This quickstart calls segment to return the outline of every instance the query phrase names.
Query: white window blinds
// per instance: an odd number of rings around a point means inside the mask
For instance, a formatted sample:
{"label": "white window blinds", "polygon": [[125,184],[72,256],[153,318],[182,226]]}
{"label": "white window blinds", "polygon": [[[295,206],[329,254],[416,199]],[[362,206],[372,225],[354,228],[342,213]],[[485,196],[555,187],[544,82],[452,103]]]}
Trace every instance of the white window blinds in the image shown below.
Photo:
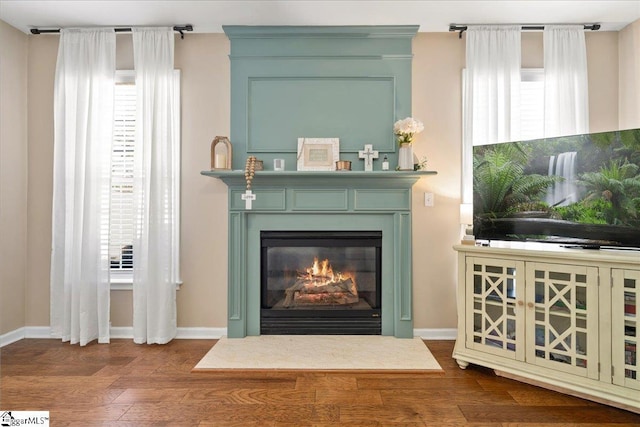
{"label": "white window blinds", "polygon": [[521,140],[539,139],[544,137],[544,96],[545,90],[544,69],[521,69],[521,82],[520,86],[521,96],[521,126],[520,130],[521,134]]}
{"label": "white window blinds", "polygon": [[111,177],[109,243],[109,253],[111,272],[131,272],[133,264],[132,244],[134,236],[133,197],[133,178],[135,139],[136,107],[136,92],[134,72],[118,71],[116,75],[114,116],[114,132],[112,150]]}

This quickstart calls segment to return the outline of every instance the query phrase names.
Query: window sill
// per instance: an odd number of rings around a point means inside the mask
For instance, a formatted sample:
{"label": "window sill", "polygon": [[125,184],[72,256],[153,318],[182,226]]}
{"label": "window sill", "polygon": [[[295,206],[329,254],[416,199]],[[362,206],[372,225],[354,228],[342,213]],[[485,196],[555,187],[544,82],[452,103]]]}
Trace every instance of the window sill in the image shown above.
{"label": "window sill", "polygon": [[[133,282],[132,278],[113,278],[112,276],[110,284],[110,291],[133,291]],[[176,285],[176,290],[180,290],[184,282],[180,281]]]}

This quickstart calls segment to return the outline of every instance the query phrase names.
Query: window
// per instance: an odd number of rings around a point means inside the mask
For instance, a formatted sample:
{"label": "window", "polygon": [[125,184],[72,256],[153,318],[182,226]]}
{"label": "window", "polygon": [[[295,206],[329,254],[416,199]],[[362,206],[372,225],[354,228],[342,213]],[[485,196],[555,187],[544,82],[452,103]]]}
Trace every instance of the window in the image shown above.
{"label": "window", "polygon": [[[520,140],[540,139],[544,137],[544,95],[545,91],[544,78],[544,69],[521,69],[520,94]],[[464,80],[466,77],[466,70],[463,70],[462,90],[465,90]]]}
{"label": "window", "polygon": [[521,91],[521,125],[520,129],[521,135],[521,140],[539,139],[544,137],[544,69],[521,69]]}
{"label": "window", "polygon": [[[119,289],[117,284],[127,284],[120,289],[129,289],[133,279],[133,244],[135,227],[133,191],[134,187],[134,164],[137,110],[136,105],[137,94],[135,82],[135,72],[127,70],[118,70],[115,77],[114,100],[114,116],[113,137],[111,155],[111,167],[110,210],[108,231],[104,230],[104,235],[108,235],[109,243],[109,260],[112,289]],[[179,118],[180,99],[179,86],[180,73],[177,69],[174,74],[177,84],[177,95],[175,107]],[[180,187],[176,182],[177,192]]]}
{"label": "window", "polygon": [[116,78],[114,108],[114,135],[112,145],[110,207],[109,244],[109,256],[112,278],[116,281],[128,281],[132,279],[133,256],[132,249],[134,233],[133,200],[133,178],[135,143],[136,109],[136,96],[135,75],[133,71],[117,71]]}

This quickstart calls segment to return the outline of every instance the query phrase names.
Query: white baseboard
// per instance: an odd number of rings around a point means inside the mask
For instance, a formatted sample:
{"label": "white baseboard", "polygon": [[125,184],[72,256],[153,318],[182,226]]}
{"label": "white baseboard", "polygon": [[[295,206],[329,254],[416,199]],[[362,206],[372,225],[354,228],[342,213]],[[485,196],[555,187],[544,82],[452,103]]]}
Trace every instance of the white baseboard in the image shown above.
{"label": "white baseboard", "polygon": [[113,325],[110,329],[110,339],[133,339],[133,327],[113,327]]}
{"label": "white baseboard", "polygon": [[[24,327],[11,331],[0,336],[0,348],[22,339],[60,339],[51,334],[51,329],[46,325],[41,327]],[[218,339],[228,334],[226,328],[187,327],[183,328],[178,328],[176,339]],[[133,339],[133,327],[110,327],[110,338],[115,339]]]}
{"label": "white baseboard", "polygon": [[0,336],[0,348],[22,339],[29,338],[53,338],[50,331],[50,327],[46,326],[44,327],[31,327],[22,327],[4,334]]}
{"label": "white baseboard", "polygon": [[423,339],[430,340],[455,340],[457,337],[457,328],[442,328],[440,329],[414,329],[414,335]]}
{"label": "white baseboard", "polygon": [[[56,338],[51,333],[50,327],[46,326],[36,327],[31,326],[20,328],[10,332],[0,335],[0,348],[25,338],[36,339],[43,339]],[[176,339],[217,339],[227,335],[227,328],[191,327],[179,327],[177,331]],[[457,332],[456,328],[448,329],[444,328],[442,329],[414,329],[414,336],[429,340],[456,340]],[[111,327],[110,332],[110,338],[117,339],[133,339],[133,327]]]}
{"label": "white baseboard", "polygon": [[25,338],[25,332],[23,327],[9,332],[4,334],[0,336],[0,348]]}
{"label": "white baseboard", "polygon": [[31,327],[25,327],[25,338],[36,338],[40,339],[55,338],[59,338],[61,337],[53,335],[50,326],[43,326],[37,327],[33,326]]}
{"label": "white baseboard", "polygon": [[[178,327],[177,332],[176,339],[218,339],[227,334],[227,328],[188,327]],[[115,339],[133,339],[133,327],[110,327],[110,338]]]}

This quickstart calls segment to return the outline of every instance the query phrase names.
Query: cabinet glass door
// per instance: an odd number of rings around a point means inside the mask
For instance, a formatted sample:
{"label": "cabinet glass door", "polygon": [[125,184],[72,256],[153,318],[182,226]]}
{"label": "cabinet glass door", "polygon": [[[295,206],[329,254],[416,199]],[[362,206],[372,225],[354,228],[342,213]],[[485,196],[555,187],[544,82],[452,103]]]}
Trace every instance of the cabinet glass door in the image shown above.
{"label": "cabinet glass door", "polygon": [[597,268],[581,266],[573,266],[537,263],[528,263],[527,268],[527,338],[529,342],[527,353],[527,362],[592,378],[598,378],[597,329],[598,331]]}
{"label": "cabinet glass door", "polygon": [[514,359],[524,360],[524,323],[521,318],[523,311],[524,262],[484,258],[467,258],[467,283],[473,283],[467,287],[466,303],[467,307],[467,331],[474,331],[467,334],[467,347]]}
{"label": "cabinet glass door", "polygon": [[614,367],[613,383],[640,390],[640,362],[638,358],[638,297],[640,293],[640,271],[613,269],[612,274],[613,279],[612,300],[612,336],[613,340],[612,361]]}

